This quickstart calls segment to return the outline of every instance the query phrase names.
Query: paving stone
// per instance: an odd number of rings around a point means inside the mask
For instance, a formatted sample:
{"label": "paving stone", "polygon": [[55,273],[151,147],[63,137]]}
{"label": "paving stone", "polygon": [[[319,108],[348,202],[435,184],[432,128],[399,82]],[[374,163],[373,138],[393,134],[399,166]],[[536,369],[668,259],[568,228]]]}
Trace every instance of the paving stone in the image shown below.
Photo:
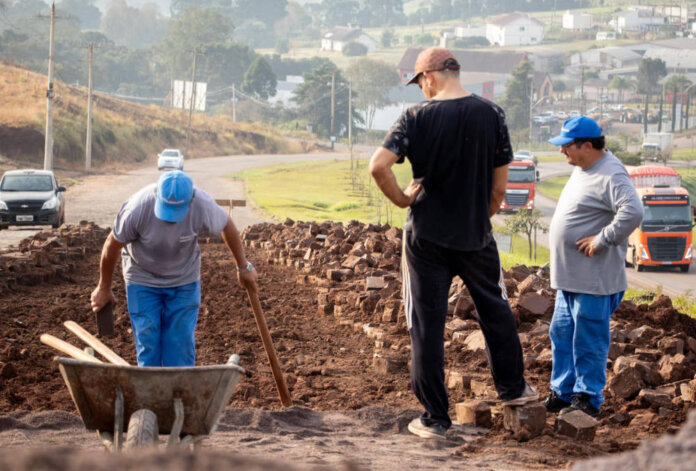
{"label": "paving stone", "polygon": [[654,390],[648,389],[642,389],[638,395],[638,399],[642,402],[640,403],[645,407],[650,407],[654,409],[658,409],[661,407],[669,407],[673,404],[671,403],[672,397],[665,393],[658,392]]}
{"label": "paving stone", "polygon": [[548,309],[552,306],[552,301],[535,293],[527,293],[518,300],[517,306],[523,308],[534,316],[541,316],[545,314]]}
{"label": "paving stone", "polygon": [[561,414],[557,417],[555,425],[555,430],[558,434],[567,436],[579,441],[593,441],[598,425],[597,420],[585,413],[579,410]]}
{"label": "paving stone", "polygon": [[454,315],[462,319],[470,318],[472,312],[475,308],[473,300],[470,295],[462,295],[457,298],[454,310]]}
{"label": "paving stone", "polygon": [[643,383],[640,374],[635,367],[628,366],[612,377],[607,386],[610,393],[615,397],[621,399],[628,399],[634,397],[641,390]]}
{"label": "paving stone", "polygon": [[450,389],[465,390],[469,390],[471,385],[471,377],[462,373],[458,371],[450,370],[447,379],[447,387]]}
{"label": "paving stone", "polygon": [[644,382],[652,386],[656,386],[662,384],[664,381],[656,365],[653,363],[642,361],[634,357],[626,356],[621,356],[614,361],[613,368],[613,372],[617,374],[625,368],[628,367],[632,367],[636,369]]}
{"label": "paving stone", "polygon": [[487,381],[478,379],[470,379],[470,388],[473,395],[477,397],[492,397],[496,395],[493,386],[488,383]]}
{"label": "paving stone", "polygon": [[445,332],[452,336],[456,332],[465,330],[467,325],[465,321],[456,317],[451,321],[445,324]]}
{"label": "paving stone", "polygon": [[473,351],[486,350],[486,345],[484,336],[482,331],[478,330],[469,334],[464,341],[464,344],[468,350]]}
{"label": "paving stone", "polygon": [[696,378],[686,383],[682,383],[680,386],[680,391],[682,400],[686,402],[696,402]]}
{"label": "paving stone", "polygon": [[693,377],[694,372],[684,354],[677,354],[675,355],[664,355],[660,362],[660,374],[665,382],[673,382]]}
{"label": "paving stone", "polygon": [[408,368],[408,363],[406,359],[386,356],[381,354],[375,353],[373,356],[373,367],[379,374],[394,374],[407,372]]}
{"label": "paving stone", "polygon": [[633,330],[628,333],[627,338],[632,342],[637,345],[648,345],[659,335],[661,331],[646,325],[644,325]]}
{"label": "paving stone", "polygon": [[503,409],[504,429],[511,431],[515,434],[515,438],[521,441],[540,435],[544,428],[546,423],[546,408],[541,404],[533,404],[517,407],[505,406]]}
{"label": "paving stone", "polygon": [[543,288],[544,283],[542,279],[538,276],[534,274],[528,276],[517,285],[517,291],[519,296],[523,295],[530,292],[535,292],[538,290]]}
{"label": "paving stone", "polygon": [[482,401],[467,401],[469,402],[456,403],[455,409],[457,420],[460,424],[469,424],[478,427],[492,427],[492,417],[490,405]]}
{"label": "paving stone", "polygon": [[386,286],[386,282],[383,276],[367,276],[366,279],[366,290],[381,290]]}
{"label": "paving stone", "polygon": [[658,341],[658,347],[661,352],[665,354],[675,355],[676,354],[685,354],[685,343],[682,339],[674,337],[669,338],[664,338]]}

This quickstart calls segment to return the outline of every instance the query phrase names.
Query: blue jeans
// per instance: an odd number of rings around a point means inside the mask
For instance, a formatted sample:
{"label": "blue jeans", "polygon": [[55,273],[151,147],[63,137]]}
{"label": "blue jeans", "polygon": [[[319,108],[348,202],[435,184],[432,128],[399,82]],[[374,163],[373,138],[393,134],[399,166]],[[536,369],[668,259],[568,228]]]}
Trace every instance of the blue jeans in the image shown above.
{"label": "blue jeans", "polygon": [[562,399],[570,403],[574,395],[581,393],[587,394],[593,407],[599,409],[604,401],[603,390],[606,383],[606,367],[610,343],[610,331],[609,327],[610,317],[622,300],[624,292],[601,296],[557,290],[555,308],[550,328],[550,335],[553,358],[551,389]]}
{"label": "blue jeans", "polygon": [[201,299],[200,280],[190,284],[169,288],[157,288],[134,284],[126,284],[128,309],[135,340],[138,366],[195,366],[195,337],[194,333]]}

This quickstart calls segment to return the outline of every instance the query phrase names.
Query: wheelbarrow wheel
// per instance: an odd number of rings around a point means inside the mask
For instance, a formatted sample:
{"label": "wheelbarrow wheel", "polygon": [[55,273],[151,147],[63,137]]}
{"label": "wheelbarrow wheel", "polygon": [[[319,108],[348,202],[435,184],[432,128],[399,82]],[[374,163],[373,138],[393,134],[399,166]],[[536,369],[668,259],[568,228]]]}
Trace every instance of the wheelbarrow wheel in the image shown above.
{"label": "wheelbarrow wheel", "polygon": [[141,409],[134,412],[130,417],[127,433],[127,438],[125,446],[126,449],[132,449],[148,447],[157,445],[158,441],[158,425],[157,416],[150,409]]}

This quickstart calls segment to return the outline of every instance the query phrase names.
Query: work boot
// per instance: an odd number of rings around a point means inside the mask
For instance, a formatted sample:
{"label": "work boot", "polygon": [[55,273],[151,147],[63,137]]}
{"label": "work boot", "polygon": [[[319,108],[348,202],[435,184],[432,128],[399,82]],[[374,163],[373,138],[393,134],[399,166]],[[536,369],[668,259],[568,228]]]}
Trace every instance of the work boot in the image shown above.
{"label": "work boot", "polygon": [[546,399],[543,403],[548,413],[559,413],[562,409],[570,407],[571,403],[566,401],[562,399],[552,390]]}
{"label": "work boot", "polygon": [[595,408],[590,402],[590,396],[584,393],[578,393],[573,399],[570,406],[563,409],[560,411],[560,415],[577,410],[581,411],[592,417],[597,417],[600,413],[599,409]]}
{"label": "work boot", "polygon": [[431,438],[446,439],[446,428],[440,424],[424,425],[420,417],[418,417],[410,422],[408,426],[409,432],[422,438]]}
{"label": "work boot", "polygon": [[519,397],[512,399],[503,401],[502,404],[504,406],[521,406],[530,403],[538,401],[539,395],[535,388],[528,384],[530,383],[525,382],[525,387],[522,393]]}

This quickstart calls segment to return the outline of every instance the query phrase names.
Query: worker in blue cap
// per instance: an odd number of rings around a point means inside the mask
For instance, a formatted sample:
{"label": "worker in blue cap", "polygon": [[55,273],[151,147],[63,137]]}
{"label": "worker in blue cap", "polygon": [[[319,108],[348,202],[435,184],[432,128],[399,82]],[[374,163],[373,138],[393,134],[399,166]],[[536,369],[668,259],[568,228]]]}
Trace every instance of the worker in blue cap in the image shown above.
{"label": "worker in blue cap", "polygon": [[593,417],[598,416],[604,399],[603,390],[606,383],[606,367],[610,343],[610,317],[622,300],[627,284],[624,261],[626,254],[628,237],[641,222],[643,214],[641,203],[624,165],[605,146],[605,139],[597,122],[585,115],[565,120],[559,135],[548,141],[560,147],[560,151],[574,168],[560,196],[549,229],[551,287],[556,290],[555,308],[549,331],[553,360],[549,394],[544,404],[548,412],[564,413],[579,410]]}
{"label": "worker in blue cap", "polygon": [[240,235],[227,212],[217,205],[208,193],[194,186],[190,177],[181,170],[162,173],[157,184],[149,185],[136,193],[123,204],[115,220],[113,230],[106,239],[101,255],[99,284],[91,295],[91,308],[96,312],[115,299],[111,288],[114,269],[120,253],[126,288],[128,309],[135,340],[138,366],[195,366],[195,330],[201,298],[200,273],[201,256],[197,238],[201,232],[220,233],[236,260],[239,283],[252,292],[257,292],[257,274],[252,264],[246,259]]}

